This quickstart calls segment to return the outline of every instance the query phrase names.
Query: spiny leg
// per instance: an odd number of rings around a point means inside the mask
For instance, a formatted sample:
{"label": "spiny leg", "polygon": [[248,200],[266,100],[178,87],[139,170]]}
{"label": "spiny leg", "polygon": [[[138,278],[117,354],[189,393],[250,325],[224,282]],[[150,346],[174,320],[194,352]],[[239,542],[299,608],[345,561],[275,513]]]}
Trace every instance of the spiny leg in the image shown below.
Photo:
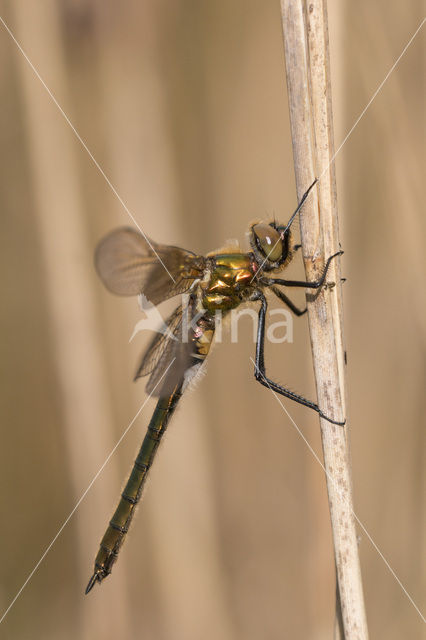
{"label": "spiny leg", "polygon": [[305,314],[307,310],[307,306],[303,309],[299,309],[283,292],[272,285],[271,290],[282,302],[288,306],[293,313],[297,316],[301,316]]}
{"label": "spiny leg", "polygon": [[267,286],[275,285],[281,285],[291,287],[296,287],[311,288],[315,289],[319,288],[323,285],[331,262],[334,258],[343,254],[343,251],[339,251],[328,258],[323,272],[319,280],[311,282],[288,280],[281,279],[275,278],[268,278],[262,277],[261,282]]}
{"label": "spiny leg", "polygon": [[258,319],[258,327],[256,349],[255,372],[255,378],[264,386],[296,402],[314,410],[323,418],[332,423],[343,427],[346,422],[339,422],[332,419],[325,415],[316,404],[274,382],[267,377],[264,360],[264,350],[265,328],[267,305],[266,299],[262,292],[258,292],[258,298],[261,302]]}
{"label": "spiny leg", "polygon": [[270,388],[284,396],[289,398],[314,410],[321,413],[319,408],[316,404],[281,386],[269,379],[266,374],[266,370],[264,360],[265,323],[266,323],[267,302],[265,296],[259,292],[259,298],[261,302],[261,306],[259,310],[258,321],[258,326],[256,347],[255,370],[255,378],[264,386]]}

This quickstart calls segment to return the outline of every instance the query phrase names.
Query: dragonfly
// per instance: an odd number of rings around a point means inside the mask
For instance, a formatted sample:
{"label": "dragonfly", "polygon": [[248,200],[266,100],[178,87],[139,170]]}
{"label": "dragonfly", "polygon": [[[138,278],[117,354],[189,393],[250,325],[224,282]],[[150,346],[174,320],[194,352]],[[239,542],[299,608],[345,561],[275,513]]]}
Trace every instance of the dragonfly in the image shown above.
{"label": "dragonfly", "polygon": [[108,290],[120,296],[144,295],[154,306],[181,293],[186,302],[178,306],[166,322],[167,330],[157,333],[143,356],[134,379],[149,376],[146,393],[159,398],[135,462],[116,509],[103,537],[95,561],[94,570],[86,589],[86,594],[111,573],[141,497],[146,478],[170,419],[184,391],[199,375],[212,344],[219,311],[223,316],[246,302],[260,302],[259,311],[254,373],[256,380],[273,391],[313,410],[333,424],[344,425],[324,414],[318,405],[273,381],[267,376],[264,357],[265,327],[268,305],[265,293],[268,289],[297,316],[303,315],[307,308],[299,309],[284,292],[283,288],[295,287],[318,290],[324,285],[331,261],[344,252],[340,251],[329,257],[319,280],[310,282],[283,279],[276,276],[287,267],[300,247],[296,242],[291,230],[291,225],[317,181],[316,179],[305,193],[286,225],[260,222],[252,224],[249,231],[251,251],[246,253],[224,249],[202,256],[174,246],[161,245],[149,240],[140,232],[130,227],[119,228],[106,235],[98,244],[95,255],[95,264],[98,274]]}

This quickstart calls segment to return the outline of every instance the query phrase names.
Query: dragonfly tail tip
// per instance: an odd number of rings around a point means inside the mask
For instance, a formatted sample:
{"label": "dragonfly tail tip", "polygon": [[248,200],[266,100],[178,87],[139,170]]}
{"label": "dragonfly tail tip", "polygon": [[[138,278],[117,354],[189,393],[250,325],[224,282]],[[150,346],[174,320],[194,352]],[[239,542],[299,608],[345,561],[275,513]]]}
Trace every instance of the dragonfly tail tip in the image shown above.
{"label": "dragonfly tail tip", "polygon": [[85,595],[86,595],[90,592],[97,581],[100,581],[100,578],[98,572],[95,571],[93,575],[91,577],[85,590]]}

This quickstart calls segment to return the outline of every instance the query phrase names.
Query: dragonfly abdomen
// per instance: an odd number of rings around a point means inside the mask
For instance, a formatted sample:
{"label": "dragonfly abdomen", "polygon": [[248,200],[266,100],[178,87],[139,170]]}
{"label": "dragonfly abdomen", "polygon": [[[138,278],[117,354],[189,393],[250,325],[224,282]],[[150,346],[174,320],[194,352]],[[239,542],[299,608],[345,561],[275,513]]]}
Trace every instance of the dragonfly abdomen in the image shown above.
{"label": "dragonfly abdomen", "polygon": [[100,582],[111,573],[112,568],[129,528],[137,505],[141,497],[146,477],[151,466],[161,439],[166,430],[169,419],[177,405],[182,393],[180,383],[168,397],[160,397],[148,427],[146,434],[126,485],[121,495],[120,501],[100,544],[100,548],[95,560],[94,573],[89,582],[86,589],[86,595],[90,591],[96,582]]}

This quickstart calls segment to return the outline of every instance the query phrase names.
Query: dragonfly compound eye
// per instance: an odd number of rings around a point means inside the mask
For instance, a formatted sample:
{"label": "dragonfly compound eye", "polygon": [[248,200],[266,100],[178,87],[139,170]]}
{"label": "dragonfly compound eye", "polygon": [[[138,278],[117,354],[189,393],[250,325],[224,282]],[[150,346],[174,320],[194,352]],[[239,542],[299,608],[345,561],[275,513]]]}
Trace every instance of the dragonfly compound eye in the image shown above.
{"label": "dragonfly compound eye", "polygon": [[272,262],[279,262],[283,254],[283,247],[280,233],[273,227],[267,224],[260,223],[253,226],[252,230],[257,247],[268,260]]}

